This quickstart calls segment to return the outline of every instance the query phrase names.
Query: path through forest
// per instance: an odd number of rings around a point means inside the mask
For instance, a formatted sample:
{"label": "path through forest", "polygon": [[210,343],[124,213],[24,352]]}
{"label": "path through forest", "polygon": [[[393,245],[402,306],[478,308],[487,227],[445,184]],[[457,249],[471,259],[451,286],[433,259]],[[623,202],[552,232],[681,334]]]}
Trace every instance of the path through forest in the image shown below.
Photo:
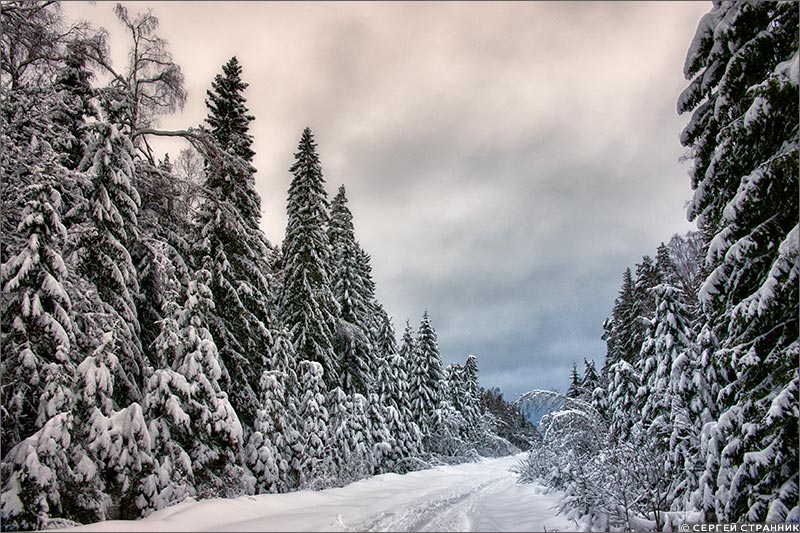
{"label": "path through forest", "polygon": [[557,495],[545,493],[541,486],[516,484],[516,474],[510,470],[517,462],[517,456],[496,459],[486,459],[478,463],[438,467],[404,475],[386,474],[359,481],[342,488],[245,497],[229,500],[218,499],[184,503],[157,512],[145,519],[136,521],[111,521],[84,526],[72,530],[95,531],[498,531],[534,531],[575,530],[576,524],[556,515]]}

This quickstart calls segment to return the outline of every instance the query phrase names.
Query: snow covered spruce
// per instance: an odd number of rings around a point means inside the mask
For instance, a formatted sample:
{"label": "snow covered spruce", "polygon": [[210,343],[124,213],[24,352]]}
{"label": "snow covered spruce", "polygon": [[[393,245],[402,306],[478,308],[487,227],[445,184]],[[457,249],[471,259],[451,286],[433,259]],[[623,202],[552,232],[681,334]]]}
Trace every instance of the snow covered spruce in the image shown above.
{"label": "snow covered spruce", "polygon": [[[260,199],[255,190],[254,150],[241,67],[235,56],[223,66],[207,93],[207,124],[177,132],[155,130],[156,118],[182,106],[186,98],[181,70],[157,33],[158,20],[150,11],[134,16],[119,4],[114,11],[130,39],[130,63],[118,71],[111,67],[106,33],[62,19],[57,3],[3,2],[2,127],[2,390],[2,529],[39,529],[65,523],[137,518],[184,500],[338,486],[381,472],[406,472],[444,461],[456,462],[517,451],[506,437],[523,446],[532,428],[520,417],[509,423],[496,414],[512,408],[495,393],[480,394],[475,357],[444,370],[433,325],[426,311],[416,336],[409,326],[398,349],[391,319],[376,297],[369,256],[359,245],[343,185],[330,206],[312,131],[306,127],[299,142],[288,200],[288,226],[282,247],[274,246],[260,230]],[[161,135],[185,138],[189,145],[176,160],[155,160],[148,139]],[[111,81],[95,87],[95,75]]]}
{"label": "snow covered spruce", "polygon": [[543,419],[539,429],[541,440],[526,460],[522,475],[566,491],[562,509],[591,529],[674,530],[683,522],[799,522],[798,391],[798,283],[800,279],[798,214],[798,2],[715,2],[712,10],[702,18],[687,55],[684,72],[690,83],[679,99],[677,111],[693,113],[680,139],[694,163],[690,173],[694,195],[687,213],[700,229],[658,248],[656,262],[646,256],[633,273],[627,270],[610,319],[605,323],[606,359],[598,377],[588,365],[582,380],[576,369],[566,398],[540,391],[528,393],[526,400],[538,404],[555,402],[557,409]]}

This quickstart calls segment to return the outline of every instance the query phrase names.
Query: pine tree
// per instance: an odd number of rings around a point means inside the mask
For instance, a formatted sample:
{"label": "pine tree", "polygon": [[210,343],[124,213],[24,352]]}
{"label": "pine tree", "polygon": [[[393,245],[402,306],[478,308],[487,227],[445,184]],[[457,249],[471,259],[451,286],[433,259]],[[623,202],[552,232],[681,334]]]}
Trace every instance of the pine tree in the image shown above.
{"label": "pine tree", "polygon": [[637,344],[636,335],[638,326],[635,314],[635,302],[634,281],[630,269],[626,269],[623,275],[623,283],[618,296],[615,300],[612,312],[612,317],[605,321],[603,339],[607,344],[607,355],[602,370],[602,375],[610,377],[610,367],[622,359],[632,364],[637,361],[640,348]]}
{"label": "pine tree", "polygon": [[339,479],[352,480],[349,471],[349,465],[352,461],[353,451],[350,446],[352,439],[349,433],[349,421],[352,404],[348,399],[347,395],[341,387],[336,387],[328,393],[326,401],[328,406],[329,424],[329,430],[331,442],[331,461]]}
{"label": "pine tree", "polygon": [[289,377],[284,373],[273,371],[264,371],[260,385],[260,393],[262,408],[258,410],[254,431],[251,435],[246,450],[247,464],[256,477],[256,493],[268,493],[285,492],[289,490],[288,474],[293,453],[289,446],[296,438],[294,426],[296,422],[296,415],[290,411],[291,404],[287,401],[285,383]]}
{"label": "pine tree", "polygon": [[[372,277],[371,256],[357,243],[357,252],[359,259],[357,263],[365,291],[365,299],[368,303],[367,328],[368,335],[374,346],[377,341],[383,320],[387,313],[381,303],[377,301],[375,294],[375,283]],[[371,362],[373,363],[373,376],[376,369],[377,362],[374,358]]]}
{"label": "pine tree", "polygon": [[316,147],[311,130],[307,127],[303,133],[295,156],[296,160],[290,169],[294,176],[290,187],[287,208],[288,220],[286,234],[283,246],[283,284],[281,300],[281,315],[284,323],[289,330],[298,358],[320,363],[326,382],[330,388],[339,383],[339,366],[334,353],[333,344],[338,306],[331,291],[330,277],[331,255],[330,245],[325,228],[328,222],[328,202]]}
{"label": "pine tree", "polygon": [[600,378],[597,372],[594,360],[588,360],[584,358],[584,372],[581,381],[581,386],[589,400],[590,400],[595,390],[600,383]]}
{"label": "pine tree", "polygon": [[296,448],[298,464],[294,465],[299,475],[298,480],[298,486],[302,488],[313,488],[327,485],[332,468],[331,459],[329,452],[330,441],[329,418],[324,391],[323,376],[324,371],[320,363],[313,361],[301,361],[299,367],[299,373],[298,377],[301,389],[298,411],[298,418],[301,422],[301,438]]}
{"label": "pine tree", "polygon": [[338,324],[336,331],[335,347],[339,360],[342,382],[346,390],[366,394],[376,379],[375,351],[371,341],[374,336],[372,325],[374,286],[368,276],[368,267],[361,264],[365,259],[355,238],[352,215],[348,207],[345,189],[342,185],[331,203],[330,220],[328,228],[328,234],[332,252],[333,265],[331,278],[334,296],[339,304],[340,318],[346,324]]}
{"label": "pine tree", "polygon": [[[207,91],[207,98],[206,103],[211,113],[206,120],[211,128],[211,132],[220,145],[222,149],[252,163],[255,153],[252,149],[253,138],[248,132],[250,123],[255,119],[248,111],[243,93],[248,86],[241,78],[242,68],[235,55],[222,68],[222,74],[216,75],[212,85],[212,89]],[[251,214],[256,221],[260,216],[257,211]]]}
{"label": "pine tree", "polygon": [[369,470],[368,475],[384,472],[393,451],[394,441],[391,437],[387,421],[387,408],[382,404],[376,393],[370,393],[366,400],[367,408],[366,417],[368,424],[365,433],[365,441],[368,453],[367,460]]}
{"label": "pine tree", "polygon": [[661,283],[667,283],[674,286],[676,285],[677,281],[675,266],[668,247],[662,241],[657,249],[656,258],[656,268],[659,274]]}
{"label": "pine tree", "polygon": [[84,158],[81,169],[87,174],[84,211],[85,222],[79,230],[81,236],[79,252],[79,274],[91,283],[104,308],[87,310],[89,315],[80,317],[84,322],[94,320],[98,316],[109,315],[108,322],[97,325],[104,332],[113,327],[119,353],[119,383],[115,389],[116,399],[120,405],[126,405],[131,401],[141,401],[143,380],[147,378],[147,363],[140,343],[138,317],[134,298],[138,291],[137,274],[131,259],[130,246],[136,238],[138,229],[139,194],[132,184],[134,177],[134,148],[127,136],[121,135],[114,124],[96,123],[95,134],[89,149],[90,157]]}
{"label": "pine tree", "polygon": [[724,383],[718,401],[722,410],[709,438],[709,451],[718,455],[707,463],[716,473],[716,521],[783,522],[798,509],[797,355],[798,351],[797,219],[798,203],[797,91],[798,83],[798,4],[728,2],[716,4],[700,22],[686,59],[684,74],[692,80],[678,101],[678,112],[692,112],[692,117],[680,137],[694,163],[690,173],[694,195],[688,207],[688,218],[696,221],[706,240],[708,276],[699,294],[706,322],[722,344],[715,356],[734,372],[729,383]]}
{"label": "pine tree", "polygon": [[[442,387],[444,380],[444,375],[435,331],[431,324],[428,312],[425,311],[418,330],[412,357],[409,361],[409,375],[411,402],[412,411],[416,422],[424,434],[430,429],[432,417],[444,397]],[[404,349],[407,345],[404,335]]]}
{"label": "pine tree", "polygon": [[648,422],[651,434],[656,434],[658,438],[668,434],[671,426],[670,412],[673,403],[676,399],[672,394],[670,378],[674,362],[681,354],[685,355],[690,350],[692,340],[695,336],[691,328],[691,319],[684,305],[679,291],[670,285],[662,284],[654,289],[656,305],[655,315],[648,329],[648,334],[642,348],[642,385],[637,396],[637,402],[642,408],[642,418]]}
{"label": "pine tree", "polygon": [[641,414],[638,408],[637,395],[641,382],[641,377],[634,366],[622,359],[611,365],[609,369],[609,392],[608,396],[609,424],[609,436],[614,440],[619,440],[628,435],[632,427],[639,421]]}
{"label": "pine tree", "polygon": [[332,278],[333,292],[340,308],[340,317],[344,320],[359,327],[363,330],[368,330],[367,323],[370,313],[370,296],[365,281],[362,276],[365,269],[359,264],[362,258],[355,237],[352,214],[349,208],[344,185],[342,185],[331,203],[330,220],[328,227],[328,236],[332,252],[333,268]]}
{"label": "pine tree", "polygon": [[92,102],[95,92],[91,85],[93,74],[86,64],[88,59],[85,44],[77,40],[67,44],[67,53],[62,67],[56,76],[53,89],[58,92],[63,105],[54,107],[54,122],[59,126],[64,134],[58,137],[56,148],[59,153],[63,154],[63,166],[70,170],[77,170],[86,152],[87,142],[85,125],[89,117],[97,119],[99,115],[98,111]]}
{"label": "pine tree", "polygon": [[695,344],[696,358],[694,362],[694,374],[692,378],[692,384],[695,391],[690,402],[690,408],[694,417],[694,424],[700,428],[694,434],[698,442],[698,454],[694,457],[695,467],[692,475],[699,478],[696,483],[689,486],[695,488],[691,496],[692,505],[703,513],[704,520],[712,520],[716,513],[715,497],[719,464],[719,450],[715,428],[719,412],[717,404],[717,399],[721,388],[720,384],[728,381],[714,359],[719,343],[708,324],[704,324]]}
{"label": "pine tree", "polygon": [[478,383],[478,374],[477,357],[469,354],[462,369],[462,391],[463,396],[461,402],[462,405],[460,410],[467,423],[467,436],[475,442],[483,436],[480,433],[481,410],[480,403],[480,389]]}
{"label": "pine tree", "polygon": [[641,262],[637,264],[633,292],[633,300],[631,312],[632,323],[631,327],[630,348],[632,358],[630,362],[637,364],[640,360],[641,350],[647,334],[648,323],[654,316],[656,304],[653,289],[662,282],[662,274],[655,262],[648,256],[644,256]]}
{"label": "pine tree", "polygon": [[3,530],[40,530],[46,527],[50,518],[56,516],[63,516],[70,511],[64,507],[66,503],[61,497],[71,480],[70,456],[71,430],[72,416],[68,411],[50,418],[41,429],[9,449],[4,457],[1,469],[3,483],[0,501],[0,517],[2,521]]}
{"label": "pine tree", "polygon": [[139,290],[135,300],[137,309],[141,343],[147,353],[151,365],[158,367],[150,348],[161,331],[161,320],[169,316],[171,310],[165,309],[171,304],[165,295],[181,290],[188,282],[190,275],[190,244],[191,238],[189,198],[183,193],[181,180],[175,176],[168,153],[156,168],[139,158],[137,162],[135,187],[139,193],[141,202],[138,218],[140,231],[131,249],[132,261],[136,267]]}
{"label": "pine tree", "polygon": [[[403,460],[413,456],[420,450],[421,440],[419,429],[414,421],[411,403],[412,399],[410,395],[407,362],[398,350],[390,317],[384,314],[379,340],[376,344],[382,361],[378,373],[378,394],[380,404],[386,408],[385,418],[388,430],[392,440],[392,449],[387,460],[387,468],[397,471],[403,471],[404,466]],[[409,356],[413,353],[414,339],[410,326],[407,322],[402,353]]]}
{"label": "pine tree", "polygon": [[466,394],[463,369],[462,364],[454,363],[449,365],[444,369],[447,394],[447,398],[453,407],[460,411],[462,411]]}
{"label": "pine tree", "polygon": [[71,445],[71,459],[81,481],[77,493],[67,496],[73,500],[66,506],[72,510],[71,517],[80,517],[80,521],[95,521],[107,519],[130,519],[138,517],[146,503],[143,496],[147,494],[155,465],[151,445],[152,441],[140,405],[135,402],[120,410],[114,408],[115,376],[120,375],[118,358],[113,352],[116,346],[115,331],[104,334],[97,348],[78,365],[75,384],[76,398]]}
{"label": "pine tree", "polygon": [[570,386],[565,394],[569,398],[579,398],[582,393],[581,378],[577,370],[577,365],[573,362],[570,381]]}
{"label": "pine tree", "polygon": [[348,469],[351,479],[359,479],[371,474],[373,467],[369,438],[369,424],[367,398],[358,393],[353,393],[348,398],[348,410],[350,414],[347,418],[347,427],[345,434],[348,441],[346,446],[350,451],[350,457],[348,461]]}
{"label": "pine tree", "polygon": [[398,350],[395,333],[391,318],[388,314],[383,314],[381,318],[381,325],[377,341],[375,347],[379,355],[384,358],[388,357],[392,355],[398,354]]}
{"label": "pine tree", "polygon": [[659,458],[659,464],[663,464],[663,471],[668,478],[663,484],[672,481],[672,486],[667,489],[658,491],[659,497],[666,495],[672,505],[676,505],[676,500],[683,501],[690,488],[686,484],[689,480],[683,471],[691,450],[692,429],[691,416],[680,382],[680,366],[686,362],[692,351],[692,342],[695,336],[691,328],[692,317],[687,312],[680,291],[667,284],[660,284],[654,290],[656,309],[642,349],[642,383],[637,395],[637,405],[641,407],[642,436],[651,456]]}
{"label": "pine tree", "polygon": [[[669,394],[672,399],[670,419],[672,424],[669,446],[670,460],[675,473],[671,493],[672,507],[675,511],[689,508],[693,494],[700,486],[699,474],[705,467],[704,461],[707,456],[701,451],[701,442],[704,426],[713,421],[716,413],[715,399],[719,391],[715,366],[710,357],[713,353],[714,341],[709,330],[706,326],[688,348],[673,360],[669,382]],[[698,507],[702,510],[703,504],[700,500]]]}
{"label": "pine tree", "polygon": [[152,439],[153,455],[158,462],[156,479],[148,503],[148,510],[157,510],[197,496],[195,475],[191,455],[194,437],[191,417],[192,407],[192,384],[181,374],[168,367],[156,369],[149,379],[145,391],[145,416]]}
{"label": "pine tree", "polygon": [[231,393],[231,402],[245,427],[252,428],[258,406],[257,392],[259,381],[270,357],[271,331],[275,322],[269,305],[272,301],[268,261],[271,251],[271,245],[259,227],[260,213],[260,200],[255,188],[252,143],[248,130],[250,120],[242,93],[248,85],[241,81],[241,67],[234,56],[223,68],[223,73],[216,76],[206,102],[210,112],[207,121],[211,127],[210,135],[221,151],[206,159],[204,197],[197,219],[199,234],[193,250],[195,266],[207,269],[212,275],[210,286],[214,296],[215,310],[209,317],[209,329],[218,346],[222,368],[220,386]]}
{"label": "pine tree", "polygon": [[409,422],[416,422],[416,416],[419,414],[414,412],[415,391],[412,383],[416,362],[417,344],[413,329],[407,319],[397,358],[393,361],[397,364],[392,365],[398,375],[406,376],[404,380],[405,386],[401,386],[396,390],[398,407],[402,417],[405,409],[409,417]]}
{"label": "pine tree", "polygon": [[9,448],[42,427],[49,418],[70,409],[72,401],[69,381],[75,373],[70,354],[75,343],[71,313],[71,301],[63,285],[67,272],[62,256],[62,248],[67,232],[61,221],[61,195],[52,187],[49,177],[43,175],[41,182],[29,186],[27,192],[28,200],[18,229],[19,233],[27,237],[26,246],[4,264],[0,272],[3,293],[2,330],[3,359],[1,365],[3,380],[2,410],[3,420],[3,441]]}
{"label": "pine tree", "polygon": [[[188,285],[184,306],[162,322],[163,330],[159,338],[169,349],[163,358],[174,357],[167,367],[156,370],[148,383],[146,398],[146,412],[160,470],[150,505],[154,510],[196,495],[203,497],[240,495],[245,489],[242,483],[243,443],[242,428],[237,416],[219,385],[221,370],[216,345],[208,329],[207,318],[214,306],[212,293],[208,285],[210,274],[201,268]],[[167,342],[174,334],[177,338],[177,346],[173,346],[173,341]]]}
{"label": "pine tree", "polygon": [[241,495],[245,490],[242,484],[243,472],[241,466],[243,462],[243,429],[236,413],[219,383],[222,374],[216,345],[208,327],[207,317],[214,311],[213,293],[208,285],[211,277],[207,271],[199,270],[187,289],[186,303],[179,320],[185,340],[185,354],[177,372],[184,376],[191,386],[191,401],[188,411],[193,424],[192,433],[194,442],[190,453],[199,495],[203,497],[229,497]]}

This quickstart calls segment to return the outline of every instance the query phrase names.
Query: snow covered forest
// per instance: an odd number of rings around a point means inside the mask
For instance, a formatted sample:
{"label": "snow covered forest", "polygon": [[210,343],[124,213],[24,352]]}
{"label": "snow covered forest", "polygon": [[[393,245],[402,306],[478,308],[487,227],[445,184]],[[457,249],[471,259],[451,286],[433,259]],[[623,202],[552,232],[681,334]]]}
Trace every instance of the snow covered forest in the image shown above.
{"label": "snow covered forest", "polygon": [[[698,230],[675,236],[626,271],[603,332],[607,348],[601,365],[574,366],[567,393],[534,390],[510,404],[497,389],[480,389],[477,357],[444,367],[432,318],[424,308],[418,326],[407,320],[398,332],[387,309],[377,300],[370,255],[359,243],[344,184],[329,192],[312,129],[286,133],[299,136],[286,203],[288,221],[282,243],[273,242],[260,228],[261,200],[255,188],[254,141],[246,96],[248,74],[234,56],[223,65],[206,91],[206,121],[177,130],[159,129],[159,119],[181,110],[187,98],[184,75],[159,31],[157,13],[114,8],[128,45],[128,63],[112,65],[109,32],[64,17],[56,1],[2,0],[0,45],[2,210],[0,217],[2,444],[0,516],[3,530],[29,530],[145,517],[180,502],[339,487],[376,474],[409,472],[530,450],[518,468],[520,481],[544,483],[558,495],[564,520],[599,531],[673,530],[685,523],[800,522],[798,286],[800,246],[798,222],[798,79],[798,2],[714,1],[689,45],[683,72],[689,84],[677,98],[677,111],[689,120],[679,140],[687,150],[693,194],[686,213]],[[179,155],[156,155],[164,138],[186,142]],[[520,411],[525,407],[548,411],[536,429]],[[450,493],[443,502],[469,496],[469,490]]]}
{"label": "snow covered forest", "polygon": [[[391,318],[376,297],[368,253],[358,243],[344,185],[329,202],[313,134],[307,127],[299,138],[287,203],[288,224],[282,245],[274,245],[259,228],[260,199],[254,188],[253,147],[242,69],[235,56],[224,65],[207,92],[206,123],[175,132],[156,129],[158,116],[178,110],[187,98],[180,66],[174,63],[153,12],[132,14],[120,4],[115,11],[130,43],[129,63],[118,69],[110,65],[107,33],[63,18],[56,2],[11,1],[2,3],[3,167],[2,196],[2,529],[40,529],[50,525],[137,518],[184,500],[332,487],[382,472],[407,472],[427,466],[519,451],[511,441],[524,446],[533,427],[494,391],[479,390],[476,357],[443,368],[431,319],[425,311],[416,330],[407,321],[398,346]],[[155,157],[152,145],[157,136],[183,137],[188,147],[175,159]]]}
{"label": "snow covered forest", "polygon": [[538,426],[543,441],[528,454],[524,478],[543,481],[565,492],[562,510],[594,530],[672,530],[685,523],[798,523],[798,446],[798,368],[800,352],[798,345],[798,78],[798,2],[717,2],[701,20],[686,58],[684,74],[691,81],[678,100],[678,112],[691,115],[680,139],[694,163],[690,173],[694,195],[688,206],[688,218],[697,222],[698,231],[674,238],[625,273],[611,316],[604,325],[607,353],[599,373],[590,360],[581,374],[575,367],[566,396],[538,390],[526,394],[526,402],[556,407]]}

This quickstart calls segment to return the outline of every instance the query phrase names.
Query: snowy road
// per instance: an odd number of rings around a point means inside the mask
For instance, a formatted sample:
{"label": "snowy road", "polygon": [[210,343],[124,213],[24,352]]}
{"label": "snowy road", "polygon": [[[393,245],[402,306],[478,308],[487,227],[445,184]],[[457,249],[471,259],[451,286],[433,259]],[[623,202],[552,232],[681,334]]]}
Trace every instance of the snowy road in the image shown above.
{"label": "snowy road", "polygon": [[543,494],[540,486],[517,484],[515,475],[508,470],[517,462],[516,456],[497,459],[487,459],[479,463],[440,467],[404,475],[386,474],[363,480],[344,487],[315,492],[311,491],[184,503],[160,511],[140,521],[112,521],[74,528],[69,531],[442,531],[573,531],[576,525],[555,514],[556,496]]}

